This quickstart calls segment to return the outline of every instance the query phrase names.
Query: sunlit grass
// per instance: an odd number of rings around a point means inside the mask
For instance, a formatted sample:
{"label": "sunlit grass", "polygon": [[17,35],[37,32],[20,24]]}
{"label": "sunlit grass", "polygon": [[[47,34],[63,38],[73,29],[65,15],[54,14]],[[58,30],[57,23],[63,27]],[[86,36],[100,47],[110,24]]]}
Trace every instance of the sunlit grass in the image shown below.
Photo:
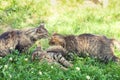
{"label": "sunlit grass", "polygon": [[[4,32],[8,28],[19,29],[30,27],[34,27],[38,26],[43,21],[46,25],[47,30],[48,30],[50,35],[55,32],[66,35],[73,34],[78,35],[84,33],[89,33],[101,35],[104,35],[110,38],[115,38],[119,40],[120,40],[120,10],[120,1],[118,0],[110,0],[109,6],[105,8],[99,5],[95,5],[94,7],[90,4],[88,5],[84,4],[84,0],[56,0],[56,2],[49,2],[53,0],[0,0],[0,33]],[[21,55],[18,56],[19,53],[17,51],[12,54],[9,55],[4,58],[0,58],[0,80],[23,80],[21,79],[30,80],[90,80],[119,80],[120,78],[120,67],[118,64],[111,62],[107,64],[105,64],[97,60],[89,58],[90,57],[84,58],[76,57],[74,61],[72,63],[75,65],[71,68],[67,68],[69,69],[66,71],[62,70],[59,66],[55,65],[49,65],[46,63],[42,63],[38,61],[32,62],[31,59],[31,52],[33,51],[34,47],[30,49],[29,54],[23,55],[25,54]],[[48,43],[48,39],[42,39],[41,42],[42,47],[44,50],[49,46]],[[120,53],[116,48],[115,53],[118,56],[120,56]]]}

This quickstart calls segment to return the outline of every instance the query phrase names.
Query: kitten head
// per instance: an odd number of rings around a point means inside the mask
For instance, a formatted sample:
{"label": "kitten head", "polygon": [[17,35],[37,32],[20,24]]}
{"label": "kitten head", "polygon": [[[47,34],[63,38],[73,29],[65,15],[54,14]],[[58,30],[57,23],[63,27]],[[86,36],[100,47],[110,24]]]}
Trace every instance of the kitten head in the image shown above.
{"label": "kitten head", "polygon": [[41,59],[44,55],[45,54],[41,49],[41,47],[37,47],[32,53],[32,61],[34,61],[36,59]]}
{"label": "kitten head", "polygon": [[56,33],[54,33],[51,37],[51,39],[49,41],[49,45],[59,45],[63,47],[64,47],[65,43],[64,36],[60,34]]}
{"label": "kitten head", "polygon": [[31,39],[33,39],[35,41],[42,38],[47,38],[48,36],[48,32],[44,26],[43,22],[41,25],[40,23],[40,26],[36,28],[32,29],[29,30],[24,33],[31,37]]}

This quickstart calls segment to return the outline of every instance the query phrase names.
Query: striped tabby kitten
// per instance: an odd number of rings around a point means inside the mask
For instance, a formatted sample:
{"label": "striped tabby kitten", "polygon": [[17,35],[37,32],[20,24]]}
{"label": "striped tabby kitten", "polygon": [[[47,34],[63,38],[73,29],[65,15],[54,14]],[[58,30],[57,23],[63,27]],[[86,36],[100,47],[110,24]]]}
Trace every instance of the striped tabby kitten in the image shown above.
{"label": "striped tabby kitten", "polygon": [[62,55],[64,54],[65,55],[66,54],[66,50],[60,46],[50,46],[46,51],[42,51],[41,48],[42,47],[37,47],[36,50],[33,51],[32,56],[32,60],[35,60],[37,57],[40,61],[44,61],[44,60],[48,62],[49,63],[53,63],[58,64],[63,68],[71,67],[73,65],[67,61]]}
{"label": "striped tabby kitten", "polygon": [[119,58],[114,55],[114,45],[116,45],[120,50],[120,42],[118,42],[118,41],[114,39],[110,39],[104,36],[100,36],[91,34],[82,34],[77,36],[73,35],[70,35],[64,36],[60,34],[54,33],[56,34],[53,34],[49,42],[50,45],[60,45],[64,48],[69,52],[74,52],[78,54],[80,56],[88,56],[92,57],[97,58],[105,62],[108,62],[110,60],[115,61],[119,61]]}
{"label": "striped tabby kitten", "polygon": [[33,28],[26,31],[16,30],[6,32],[0,35],[0,57],[3,57],[10,53],[14,50],[18,50],[20,52],[24,52],[28,51],[28,47],[29,48],[38,40],[42,38],[47,38],[48,34],[48,31],[45,29],[43,24],[42,23],[39,27]]}
{"label": "striped tabby kitten", "polygon": [[18,36],[20,36],[18,41],[18,45],[17,43],[15,50],[16,49],[21,52],[25,52],[28,51],[28,50],[36,41],[41,39],[49,37],[48,36],[48,32],[44,26],[44,24],[40,24],[40,26],[35,28],[30,29],[26,31],[24,31]]}

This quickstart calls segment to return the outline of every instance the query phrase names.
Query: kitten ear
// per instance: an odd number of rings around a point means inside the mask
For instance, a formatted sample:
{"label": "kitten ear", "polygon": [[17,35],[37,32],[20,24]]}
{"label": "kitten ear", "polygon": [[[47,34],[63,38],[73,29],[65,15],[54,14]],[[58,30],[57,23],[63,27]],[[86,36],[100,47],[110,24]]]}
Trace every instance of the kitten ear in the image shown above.
{"label": "kitten ear", "polygon": [[39,25],[40,26],[35,28],[35,32],[40,32],[38,31],[42,28],[44,28],[44,23],[42,23]]}
{"label": "kitten ear", "polygon": [[59,36],[63,37],[65,36],[56,32],[55,32],[51,35],[54,36]]}
{"label": "kitten ear", "polygon": [[36,32],[40,32],[39,31],[42,27],[43,29],[45,25],[46,24],[42,23],[39,25],[40,26],[35,29]]}
{"label": "kitten ear", "polygon": [[52,36],[53,35],[59,34],[57,32],[53,32]]}
{"label": "kitten ear", "polygon": [[39,27],[44,27],[46,25],[43,23],[41,23]]}

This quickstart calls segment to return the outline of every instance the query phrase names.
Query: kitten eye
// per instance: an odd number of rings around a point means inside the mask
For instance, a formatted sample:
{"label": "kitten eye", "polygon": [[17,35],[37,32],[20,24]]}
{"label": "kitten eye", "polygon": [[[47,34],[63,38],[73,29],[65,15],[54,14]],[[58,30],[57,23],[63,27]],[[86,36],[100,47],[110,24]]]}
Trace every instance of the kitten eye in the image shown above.
{"label": "kitten eye", "polygon": [[58,39],[55,35],[53,38],[53,39],[57,40]]}
{"label": "kitten eye", "polygon": [[39,29],[37,29],[36,32],[39,33],[42,31]]}

